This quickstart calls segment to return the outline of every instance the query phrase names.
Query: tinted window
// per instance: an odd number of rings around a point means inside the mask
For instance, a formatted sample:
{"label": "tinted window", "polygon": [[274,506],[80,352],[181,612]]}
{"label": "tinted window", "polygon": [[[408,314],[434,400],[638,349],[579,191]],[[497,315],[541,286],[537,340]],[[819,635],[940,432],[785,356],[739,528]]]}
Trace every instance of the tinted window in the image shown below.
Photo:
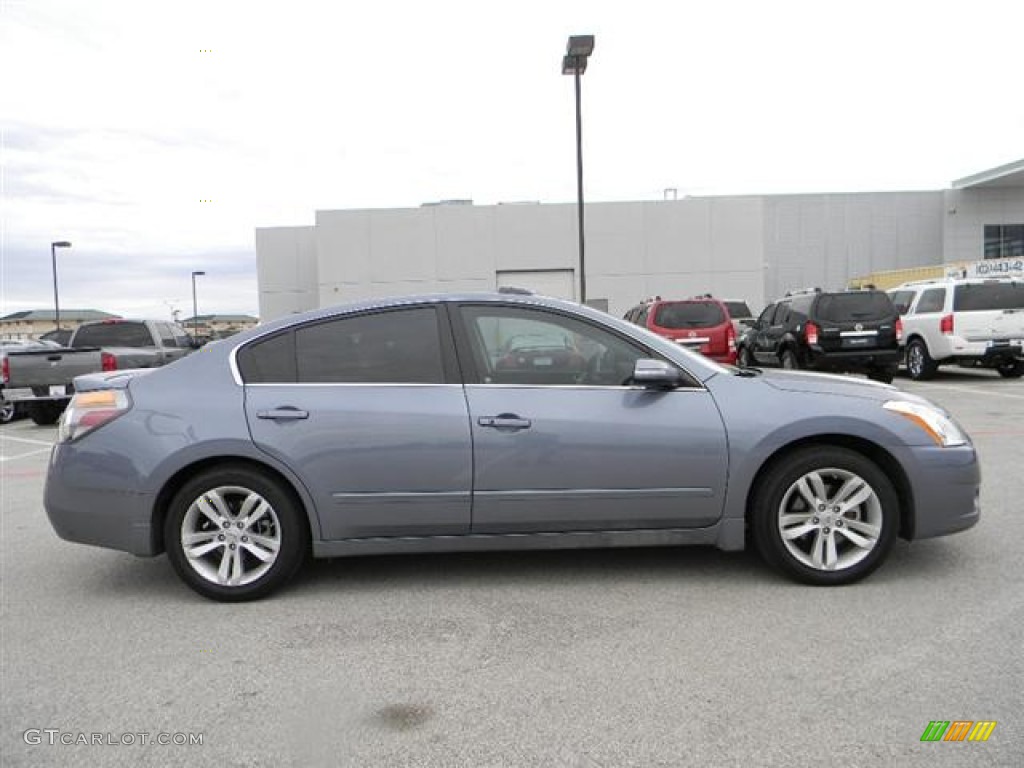
{"label": "tinted window", "polygon": [[758,327],[764,327],[770,324],[773,314],[776,309],[776,305],[768,305],[762,312],[757,321]]}
{"label": "tinted window", "polygon": [[726,320],[725,315],[718,303],[704,302],[673,302],[659,305],[654,316],[654,324],[663,328],[676,329],[710,327],[722,324]]}
{"label": "tinted window", "polygon": [[954,311],[968,311],[1018,309],[1024,309],[1024,283],[1014,281],[1005,283],[986,283],[968,284],[956,286],[954,290]]}
{"label": "tinted window", "polygon": [[254,342],[238,352],[237,361],[242,378],[247,383],[291,383],[296,381],[294,338],[292,332],[286,332]]}
{"label": "tinted window", "polygon": [[906,314],[913,300],[915,293],[910,289],[905,291],[894,291],[890,296],[896,310],[901,315]]}
{"label": "tinted window", "polygon": [[116,322],[81,326],[74,337],[74,345],[80,347],[149,347],[154,346],[154,341],[149,330],[143,323],[133,322]]}
{"label": "tinted window", "polygon": [[429,307],[384,312],[336,319],[299,328],[295,333],[297,380],[302,383],[445,383],[436,309]]}
{"label": "tinted window", "polygon": [[743,318],[752,317],[752,314],[747,304],[743,302],[726,301],[724,303],[729,313],[732,318]]}
{"label": "tinted window", "polygon": [[941,312],[945,304],[946,288],[937,288],[924,291],[913,314],[936,312]]}
{"label": "tinted window", "polygon": [[771,322],[772,325],[778,325],[783,323],[789,312],[790,307],[789,302],[783,301],[776,305]]}
{"label": "tinted window", "polygon": [[882,320],[893,316],[897,313],[889,296],[881,292],[852,292],[854,293],[826,294],[820,296],[816,309],[817,317],[823,321],[837,323],[851,323]]}
{"label": "tinted window", "polygon": [[800,315],[802,319],[806,317],[810,311],[812,305],[817,295],[814,294],[800,296],[794,297],[790,302],[790,308],[793,313]]}
{"label": "tinted window", "polygon": [[616,386],[626,384],[632,375],[636,360],[650,356],[644,349],[590,324],[552,313],[508,307],[465,307],[462,311],[480,381],[487,384]]}

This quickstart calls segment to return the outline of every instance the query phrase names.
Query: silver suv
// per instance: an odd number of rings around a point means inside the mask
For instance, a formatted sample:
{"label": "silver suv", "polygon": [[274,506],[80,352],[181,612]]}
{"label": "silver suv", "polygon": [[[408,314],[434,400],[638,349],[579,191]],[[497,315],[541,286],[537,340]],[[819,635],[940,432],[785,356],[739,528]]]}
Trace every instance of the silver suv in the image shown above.
{"label": "silver suv", "polygon": [[966,367],[994,367],[1004,378],[1020,378],[1024,372],[1024,281],[1017,279],[990,279],[946,278],[906,283],[888,292],[902,318],[905,361],[911,379],[922,380],[932,378],[940,365],[956,364]]}

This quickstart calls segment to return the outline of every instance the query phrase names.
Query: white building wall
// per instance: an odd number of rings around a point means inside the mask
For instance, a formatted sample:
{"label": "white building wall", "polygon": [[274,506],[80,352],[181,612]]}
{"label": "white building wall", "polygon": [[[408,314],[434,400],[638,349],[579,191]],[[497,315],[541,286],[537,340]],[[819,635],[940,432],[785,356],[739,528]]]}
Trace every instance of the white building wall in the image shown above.
{"label": "white building wall", "polygon": [[265,321],[293,313],[316,308],[318,304],[317,281],[317,251],[314,226],[296,227],[260,228],[255,233],[260,319]]}
{"label": "white building wall", "polygon": [[984,226],[1000,224],[1024,224],[1024,187],[991,187],[949,190],[944,193],[944,262],[951,262],[980,260],[984,258]]}

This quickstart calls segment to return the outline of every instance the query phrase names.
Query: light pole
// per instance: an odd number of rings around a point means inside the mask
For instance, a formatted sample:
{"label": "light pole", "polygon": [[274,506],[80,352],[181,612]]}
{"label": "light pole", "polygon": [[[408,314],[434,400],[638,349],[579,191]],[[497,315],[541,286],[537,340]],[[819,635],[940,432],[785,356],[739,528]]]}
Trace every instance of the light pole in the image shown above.
{"label": "light pole", "polygon": [[192,271],[191,274],[193,306],[193,338],[197,338],[197,326],[198,322],[197,311],[196,280],[196,276],[205,276],[205,271]]}
{"label": "light pole", "polygon": [[574,75],[575,84],[577,172],[578,230],[579,248],[580,294],[580,304],[586,304],[584,218],[581,98],[581,76],[586,70],[588,59],[594,50],[594,35],[575,35],[568,38],[566,52],[562,62],[562,75]]}
{"label": "light pole", "polygon": [[51,250],[53,277],[55,312],[55,329],[60,331],[60,319],[57,276],[56,253],[56,248],[71,248],[71,243],[67,241],[57,241],[51,243]]}

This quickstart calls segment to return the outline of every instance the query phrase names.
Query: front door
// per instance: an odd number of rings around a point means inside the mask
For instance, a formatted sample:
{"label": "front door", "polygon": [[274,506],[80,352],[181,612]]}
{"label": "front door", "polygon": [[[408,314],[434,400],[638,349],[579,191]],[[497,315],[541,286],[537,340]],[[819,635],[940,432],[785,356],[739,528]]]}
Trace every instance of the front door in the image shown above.
{"label": "front door", "polygon": [[722,513],[728,462],[724,426],[710,394],[697,382],[671,391],[653,391],[630,385],[629,379],[636,359],[659,356],[628,339],[598,326],[551,310],[484,304],[461,306],[457,326],[474,447],[473,533],[546,532],[698,527],[714,524]]}

